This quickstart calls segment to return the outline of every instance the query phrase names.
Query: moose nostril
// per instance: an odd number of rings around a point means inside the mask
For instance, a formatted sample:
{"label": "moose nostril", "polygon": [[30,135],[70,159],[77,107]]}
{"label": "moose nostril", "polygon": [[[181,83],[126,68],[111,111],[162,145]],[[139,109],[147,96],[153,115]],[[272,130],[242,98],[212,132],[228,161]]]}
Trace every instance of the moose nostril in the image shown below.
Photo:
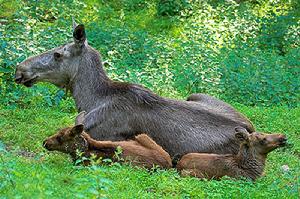
{"label": "moose nostril", "polygon": [[16,83],[20,83],[22,79],[23,78],[16,78],[15,81]]}
{"label": "moose nostril", "polygon": [[21,82],[23,78],[23,74],[22,74],[18,76],[16,74],[15,79],[16,84],[17,83],[21,83]]}
{"label": "moose nostril", "polygon": [[281,137],[279,140],[280,142],[285,143],[287,140],[287,138],[285,137]]}

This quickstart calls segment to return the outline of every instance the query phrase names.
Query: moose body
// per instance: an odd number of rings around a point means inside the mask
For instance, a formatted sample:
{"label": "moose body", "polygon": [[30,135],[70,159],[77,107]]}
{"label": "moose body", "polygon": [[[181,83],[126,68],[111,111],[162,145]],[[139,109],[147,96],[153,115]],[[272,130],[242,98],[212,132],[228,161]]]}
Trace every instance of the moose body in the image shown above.
{"label": "moose body", "polygon": [[235,126],[243,126],[250,132],[254,132],[254,128],[249,120],[239,113],[229,105],[215,98],[201,94],[197,94],[187,101],[164,98],[139,85],[126,83],[116,82],[108,78],[103,68],[99,53],[87,44],[84,27],[83,25],[75,26],[73,34],[74,41],[24,61],[17,67],[15,81],[29,87],[38,82],[43,81],[50,82],[62,88],[66,88],[72,92],[78,111],[87,111],[86,118],[84,122],[85,130],[91,137],[100,140],[122,140],[131,138],[140,133],[143,132],[150,136],[172,156],[178,155],[180,156],[192,152],[219,153],[237,153],[239,146],[235,141],[234,130]]}
{"label": "moose body", "polygon": [[244,177],[252,180],[256,180],[263,173],[265,165],[265,161],[268,153],[277,148],[285,145],[286,139],[284,135],[280,134],[266,134],[254,132],[250,134],[247,131],[247,130],[241,127],[236,127],[236,138],[241,142],[239,151],[237,155],[228,154],[228,155],[213,154],[197,153],[191,153],[184,155],[178,163],[176,167],[180,171],[182,175],[187,176],[187,175],[196,177],[201,178],[205,178],[212,179],[210,178],[218,179],[226,175],[230,177],[237,178]]}
{"label": "moose body", "polygon": [[[97,141],[93,139],[87,134],[83,130],[83,125],[77,125],[73,127],[68,127],[63,129],[59,131],[54,135],[48,138],[44,142],[44,147],[49,150],[54,150],[69,154],[75,162],[80,158],[82,158],[78,155],[78,151],[83,157],[87,158],[82,162],[86,165],[90,164],[90,159],[94,156],[97,160],[101,158],[104,159],[109,158],[116,162],[128,162],[135,166],[144,167],[149,169],[155,166],[159,166],[162,168],[171,168],[172,164],[171,159],[168,153],[155,143],[151,138],[144,134],[140,134],[133,139],[132,140],[115,142],[109,141]],[[122,149],[120,154],[116,153],[118,146]]]}

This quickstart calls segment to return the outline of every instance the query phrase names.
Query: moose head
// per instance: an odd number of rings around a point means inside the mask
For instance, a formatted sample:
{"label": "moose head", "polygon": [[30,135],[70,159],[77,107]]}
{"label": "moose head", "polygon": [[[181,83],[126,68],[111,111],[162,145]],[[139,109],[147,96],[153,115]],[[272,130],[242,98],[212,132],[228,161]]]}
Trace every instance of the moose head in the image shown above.
{"label": "moose head", "polygon": [[34,84],[38,82],[49,82],[54,84],[59,87],[66,87],[70,82],[76,73],[82,61],[86,57],[85,55],[89,48],[87,41],[86,36],[84,25],[78,25],[73,21],[73,42],[65,44],[36,56],[33,56],[25,60],[18,65],[16,71],[15,78],[15,82],[30,87]]}

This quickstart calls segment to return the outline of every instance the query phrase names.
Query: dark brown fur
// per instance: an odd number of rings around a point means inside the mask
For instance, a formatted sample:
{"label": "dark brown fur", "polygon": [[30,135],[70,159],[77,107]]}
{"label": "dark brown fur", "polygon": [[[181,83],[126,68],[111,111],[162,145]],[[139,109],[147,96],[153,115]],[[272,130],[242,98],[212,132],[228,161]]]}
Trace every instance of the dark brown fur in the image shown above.
{"label": "dark brown fur", "polygon": [[[109,158],[115,161],[122,161],[129,162],[133,165],[141,167],[144,167],[149,169],[156,165],[160,166],[162,168],[172,168],[171,159],[168,153],[164,151],[161,147],[156,144],[151,138],[144,134],[137,135],[133,140],[115,142],[109,141],[97,141],[93,139],[87,134],[83,130],[83,125],[75,125],[77,126],[65,128],[61,130],[54,135],[48,138],[44,142],[44,147],[49,150],[54,150],[69,154],[70,154],[74,161],[79,158],[76,150],[83,152],[83,156],[88,158],[92,156],[93,153],[96,157],[96,159],[103,158]],[[117,147],[121,147],[122,151],[118,159],[115,152]],[[89,163],[89,161],[85,161],[85,165]]]}
{"label": "dark brown fur", "polygon": [[213,178],[218,179],[226,175],[227,176],[235,178],[243,177],[254,180],[258,177],[262,175],[264,169],[265,163],[266,158],[268,153],[277,148],[284,145],[286,141],[285,135],[279,134],[265,134],[254,132],[250,134],[244,128],[238,127],[235,129],[237,130],[236,137],[241,141],[239,153],[236,155],[221,155],[215,154],[195,153],[191,153],[184,155],[177,165],[177,169],[185,176],[188,175],[200,178],[206,178],[210,179]]}

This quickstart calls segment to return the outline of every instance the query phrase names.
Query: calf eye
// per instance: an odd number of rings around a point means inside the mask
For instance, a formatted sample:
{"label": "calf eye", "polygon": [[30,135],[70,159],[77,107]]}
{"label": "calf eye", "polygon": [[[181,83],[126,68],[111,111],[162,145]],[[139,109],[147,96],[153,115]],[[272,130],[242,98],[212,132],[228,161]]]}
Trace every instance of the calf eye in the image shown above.
{"label": "calf eye", "polygon": [[264,138],[258,142],[262,145],[266,144],[267,139],[265,138]]}
{"label": "calf eye", "polygon": [[60,143],[62,143],[62,138],[61,137],[57,137],[56,140]]}

